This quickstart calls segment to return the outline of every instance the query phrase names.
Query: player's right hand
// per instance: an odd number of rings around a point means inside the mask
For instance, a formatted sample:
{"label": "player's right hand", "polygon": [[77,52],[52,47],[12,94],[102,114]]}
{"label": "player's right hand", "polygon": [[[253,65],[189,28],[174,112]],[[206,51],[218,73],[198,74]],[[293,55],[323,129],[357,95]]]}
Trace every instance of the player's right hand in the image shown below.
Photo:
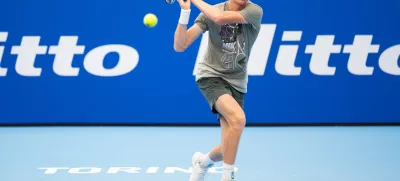
{"label": "player's right hand", "polygon": [[191,3],[190,5],[190,0],[186,0],[186,2],[183,1],[185,0],[178,0],[179,5],[180,3],[181,9],[188,10],[190,9]]}

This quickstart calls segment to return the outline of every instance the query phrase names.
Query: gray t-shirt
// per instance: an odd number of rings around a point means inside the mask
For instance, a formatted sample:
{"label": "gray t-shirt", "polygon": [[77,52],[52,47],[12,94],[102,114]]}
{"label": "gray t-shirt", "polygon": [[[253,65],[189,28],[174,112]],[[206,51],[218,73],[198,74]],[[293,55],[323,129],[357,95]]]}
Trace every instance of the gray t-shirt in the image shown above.
{"label": "gray t-shirt", "polygon": [[[195,21],[204,32],[209,31],[209,38],[208,47],[205,54],[204,59],[199,62],[196,72],[196,81],[201,78],[206,77],[220,77],[227,81],[236,89],[241,92],[246,93],[248,80],[247,68],[248,60],[252,47],[259,33],[263,11],[261,7],[249,1],[247,5],[243,10],[239,11],[244,17],[247,20],[248,24],[236,24],[238,23],[221,25],[214,22],[201,12]],[[225,11],[229,10],[227,2],[223,2],[213,6]]]}

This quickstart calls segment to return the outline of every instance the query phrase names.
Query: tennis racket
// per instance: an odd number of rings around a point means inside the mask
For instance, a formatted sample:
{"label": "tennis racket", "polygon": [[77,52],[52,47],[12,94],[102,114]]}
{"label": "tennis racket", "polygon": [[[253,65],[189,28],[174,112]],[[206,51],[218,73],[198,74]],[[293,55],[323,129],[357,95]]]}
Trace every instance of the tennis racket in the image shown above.
{"label": "tennis racket", "polygon": [[[164,0],[169,4],[173,4],[175,1],[176,0]],[[185,2],[188,0],[183,0]]]}

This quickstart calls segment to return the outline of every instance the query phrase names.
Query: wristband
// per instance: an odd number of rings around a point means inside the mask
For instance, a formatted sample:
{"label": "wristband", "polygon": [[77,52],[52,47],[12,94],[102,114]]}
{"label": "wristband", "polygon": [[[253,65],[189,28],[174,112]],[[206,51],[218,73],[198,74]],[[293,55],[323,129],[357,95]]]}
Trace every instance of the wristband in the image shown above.
{"label": "wristband", "polygon": [[189,21],[190,15],[191,10],[190,9],[188,10],[181,9],[181,15],[180,13],[179,23],[185,25],[187,25]]}

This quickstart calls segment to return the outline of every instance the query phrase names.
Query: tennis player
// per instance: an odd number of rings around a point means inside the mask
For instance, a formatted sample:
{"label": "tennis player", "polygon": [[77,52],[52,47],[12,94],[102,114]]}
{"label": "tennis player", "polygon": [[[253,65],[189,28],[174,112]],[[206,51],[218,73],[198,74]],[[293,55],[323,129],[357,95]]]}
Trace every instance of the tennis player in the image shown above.
{"label": "tennis player", "polygon": [[[193,169],[190,177],[190,181],[203,181],[209,168],[213,166],[215,162],[223,161],[222,181],[231,181],[235,179],[234,172],[234,166],[235,162],[241,135],[246,123],[245,113],[243,109],[244,103],[244,96],[247,92],[248,75],[247,70],[248,59],[253,45],[257,39],[263,14],[262,8],[256,4],[248,0],[229,0],[215,5],[211,5],[201,0],[178,0],[181,7],[181,11],[178,25],[175,32],[174,41],[174,49],[178,52],[184,52],[202,33],[209,32],[209,42],[207,50],[203,60],[199,63],[196,75],[196,81],[200,90],[210,106],[212,113],[217,114],[222,130],[222,135],[221,144],[213,148],[206,154],[199,152],[194,153],[192,160],[192,165]],[[201,12],[196,19],[194,25],[187,29],[191,11],[191,4],[197,7]]]}

